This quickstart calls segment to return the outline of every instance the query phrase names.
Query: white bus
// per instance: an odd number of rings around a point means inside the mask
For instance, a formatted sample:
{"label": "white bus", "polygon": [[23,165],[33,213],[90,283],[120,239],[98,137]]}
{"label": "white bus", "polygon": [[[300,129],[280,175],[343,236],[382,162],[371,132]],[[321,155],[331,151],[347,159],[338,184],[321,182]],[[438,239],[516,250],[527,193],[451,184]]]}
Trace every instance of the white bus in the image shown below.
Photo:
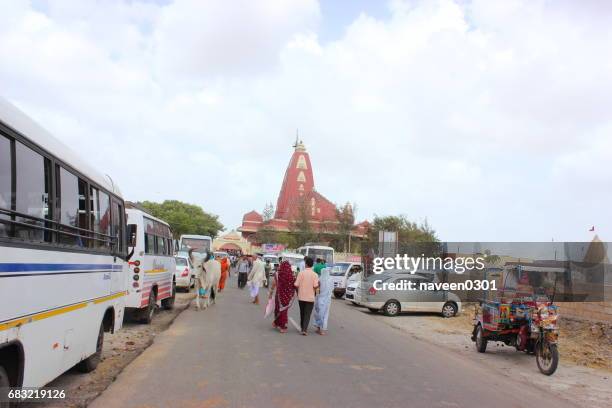
{"label": "white bus", "polygon": [[194,249],[194,252],[202,254],[206,252],[212,252],[212,239],[210,236],[202,235],[192,235],[184,234],[180,236],[179,249],[182,252],[186,252],[190,249]]}
{"label": "white bus", "polygon": [[305,256],[308,256],[314,260],[318,258],[325,260],[326,264],[330,266],[334,264],[334,250],[332,247],[312,244],[311,244],[307,244],[297,249],[297,252]]}
{"label": "white bus", "polygon": [[158,301],[166,309],[171,309],[174,305],[176,290],[176,282],[174,276],[176,261],[173,254],[172,234],[168,224],[137,208],[127,205],[127,225],[130,242],[129,252],[133,253],[129,263],[130,275],[129,293],[126,300],[126,305],[134,318],[148,324],[152,320]]}
{"label": "white bus", "polygon": [[0,99],[0,387],[41,387],[75,365],[83,372],[94,370],[100,360],[105,332],[114,332],[122,327],[127,280],[124,201],[113,182],[90,167],[87,163],[5,100]]}

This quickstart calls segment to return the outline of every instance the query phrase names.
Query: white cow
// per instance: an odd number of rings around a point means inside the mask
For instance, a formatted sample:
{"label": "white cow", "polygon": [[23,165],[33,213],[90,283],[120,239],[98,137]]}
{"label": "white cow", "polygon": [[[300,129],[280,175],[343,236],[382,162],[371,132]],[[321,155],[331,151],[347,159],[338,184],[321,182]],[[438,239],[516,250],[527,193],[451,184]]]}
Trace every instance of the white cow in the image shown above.
{"label": "white cow", "polygon": [[[202,284],[205,290],[205,294],[203,298],[204,308],[207,308],[212,302],[214,305],[218,291],[219,282],[221,275],[221,266],[220,262],[212,258],[203,263],[202,266],[203,273],[202,274]],[[196,307],[199,309],[199,295],[196,299]]]}

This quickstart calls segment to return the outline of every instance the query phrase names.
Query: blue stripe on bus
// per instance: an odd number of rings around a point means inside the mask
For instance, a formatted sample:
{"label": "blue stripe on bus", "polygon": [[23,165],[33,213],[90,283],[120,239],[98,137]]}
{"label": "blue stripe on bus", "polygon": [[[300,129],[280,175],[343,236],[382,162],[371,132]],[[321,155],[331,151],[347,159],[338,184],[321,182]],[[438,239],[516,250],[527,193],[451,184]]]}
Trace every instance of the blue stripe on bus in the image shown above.
{"label": "blue stripe on bus", "polygon": [[42,263],[0,263],[0,273],[31,272],[45,272],[68,271],[94,271],[102,270],[106,271],[111,270],[119,270],[123,267],[121,265],[105,264],[64,264]]}

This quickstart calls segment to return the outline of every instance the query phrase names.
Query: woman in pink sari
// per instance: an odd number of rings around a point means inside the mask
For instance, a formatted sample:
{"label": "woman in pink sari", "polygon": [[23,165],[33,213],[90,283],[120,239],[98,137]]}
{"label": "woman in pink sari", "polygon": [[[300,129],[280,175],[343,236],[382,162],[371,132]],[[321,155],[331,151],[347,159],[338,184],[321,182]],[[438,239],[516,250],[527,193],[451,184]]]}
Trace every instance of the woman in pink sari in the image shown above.
{"label": "woman in pink sari", "polygon": [[291,307],[295,293],[295,289],[294,284],[295,278],[292,271],[291,266],[286,260],[280,263],[274,279],[273,285],[270,291],[270,296],[275,295],[275,308],[274,313],[275,319],[272,326],[279,329],[281,333],[286,333],[288,321],[288,309]]}

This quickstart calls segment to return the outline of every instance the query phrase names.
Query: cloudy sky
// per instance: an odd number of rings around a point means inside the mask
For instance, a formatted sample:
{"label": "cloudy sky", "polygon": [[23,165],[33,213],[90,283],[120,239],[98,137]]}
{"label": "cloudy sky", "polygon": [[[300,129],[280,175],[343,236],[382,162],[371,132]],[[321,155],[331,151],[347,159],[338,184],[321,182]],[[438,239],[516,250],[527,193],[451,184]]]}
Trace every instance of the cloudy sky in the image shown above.
{"label": "cloudy sky", "polygon": [[0,93],[119,183],[127,200],[177,199],[197,204],[219,216],[228,229],[239,225],[243,213],[276,201],[297,128],[311,155],[317,189],[335,203],[356,202],[359,219],[401,213],[416,221],[428,220],[441,239],[459,241],[586,240],[593,224],[602,239],[612,239],[612,23],[612,3],[599,1],[476,0],[472,1],[192,0],[137,1],[102,0],[5,0],[0,6]]}

